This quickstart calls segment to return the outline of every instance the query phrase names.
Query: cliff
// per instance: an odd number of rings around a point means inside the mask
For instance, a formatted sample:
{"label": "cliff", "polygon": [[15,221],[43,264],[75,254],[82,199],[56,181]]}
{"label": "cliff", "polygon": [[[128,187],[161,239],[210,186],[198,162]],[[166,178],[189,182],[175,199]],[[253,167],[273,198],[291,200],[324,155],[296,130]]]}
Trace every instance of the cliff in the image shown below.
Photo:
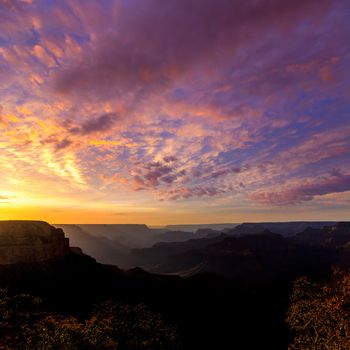
{"label": "cliff", "polygon": [[70,250],[69,245],[69,240],[64,235],[63,229],[58,229],[44,222],[38,221],[0,221],[0,265],[4,265],[20,263],[27,263],[40,262],[52,259],[60,259],[69,254]]}

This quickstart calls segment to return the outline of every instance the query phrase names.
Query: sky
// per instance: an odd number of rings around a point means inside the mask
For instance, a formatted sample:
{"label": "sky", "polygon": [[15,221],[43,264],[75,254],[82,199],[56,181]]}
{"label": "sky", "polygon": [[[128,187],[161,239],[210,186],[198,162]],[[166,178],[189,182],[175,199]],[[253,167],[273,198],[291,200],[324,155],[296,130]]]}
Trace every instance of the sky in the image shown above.
{"label": "sky", "polygon": [[144,223],[154,225],[185,223],[302,220],[350,220],[350,2],[346,0],[236,0],[0,0],[0,219],[40,219],[55,223]]}

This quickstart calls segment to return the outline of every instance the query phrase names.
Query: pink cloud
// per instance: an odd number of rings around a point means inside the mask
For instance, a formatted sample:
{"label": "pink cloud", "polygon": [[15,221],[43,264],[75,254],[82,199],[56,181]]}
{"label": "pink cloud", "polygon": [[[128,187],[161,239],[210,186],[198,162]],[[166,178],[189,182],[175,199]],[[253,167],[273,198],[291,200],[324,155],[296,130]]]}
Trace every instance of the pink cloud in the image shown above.
{"label": "pink cloud", "polygon": [[215,186],[201,185],[203,186],[183,187],[177,188],[169,191],[165,191],[160,194],[161,198],[165,198],[165,199],[174,201],[193,198],[210,197],[216,196],[225,192],[224,190],[213,187]]}
{"label": "pink cloud", "polygon": [[[348,5],[346,0],[263,1],[201,0],[72,1],[68,0],[47,2],[39,0],[30,3],[0,0],[0,81],[3,109],[0,116],[1,140],[0,168],[6,175],[10,171],[2,166],[23,167],[20,184],[27,177],[45,183],[54,183],[54,175],[80,183],[85,179],[89,190],[113,200],[123,194],[139,196],[175,200],[216,196],[235,204],[252,193],[252,199],[266,204],[301,203],[327,193],[336,193],[347,189],[347,175],[328,175],[331,169],[339,168],[343,174],[349,174],[349,51]],[[11,180],[18,174],[14,171],[8,181],[11,190]]]}
{"label": "pink cloud", "polygon": [[305,201],[309,201],[313,200],[315,196],[320,196],[328,194],[350,191],[350,174],[337,174],[329,177],[310,179],[308,179],[296,186],[287,187],[278,191],[274,191],[270,192],[266,191],[258,191],[251,196],[252,199],[264,204],[281,205],[297,204]]}
{"label": "pink cloud", "polygon": [[[165,89],[179,77],[184,75],[192,69],[196,70],[204,65],[207,69],[213,65],[213,60],[223,62],[230,58],[238,49],[251,45],[260,38],[263,32],[268,35],[269,27],[279,32],[288,32],[293,25],[307,17],[309,21],[317,21],[327,13],[332,2],[327,0],[322,2],[312,0],[288,2],[275,1],[248,1],[239,3],[228,0],[204,0],[199,3],[195,0],[172,1],[148,0],[134,6],[130,4],[120,5],[116,11],[115,28],[108,34],[104,31],[94,33],[95,40],[85,47],[84,52],[55,74],[54,86],[57,92],[68,94],[74,94],[79,91],[97,93],[99,98],[107,96],[111,93],[111,86],[115,86],[114,94],[120,94],[129,91],[135,92],[139,96]],[[76,6],[74,11],[84,13],[85,17],[90,15],[90,8],[83,11]],[[89,16],[91,24],[99,20]],[[96,30],[102,30],[97,25]]]}

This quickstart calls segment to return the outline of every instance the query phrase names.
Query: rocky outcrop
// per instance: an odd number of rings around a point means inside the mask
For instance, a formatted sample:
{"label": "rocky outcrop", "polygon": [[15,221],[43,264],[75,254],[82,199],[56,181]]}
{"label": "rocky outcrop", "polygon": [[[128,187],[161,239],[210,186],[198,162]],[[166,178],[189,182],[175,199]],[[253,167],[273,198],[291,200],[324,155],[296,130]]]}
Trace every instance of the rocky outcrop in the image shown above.
{"label": "rocky outcrop", "polygon": [[69,240],[64,235],[63,231],[52,226],[45,222],[37,221],[0,221],[0,265],[5,265],[21,263],[29,263],[40,262],[53,259],[60,259],[70,253]]}

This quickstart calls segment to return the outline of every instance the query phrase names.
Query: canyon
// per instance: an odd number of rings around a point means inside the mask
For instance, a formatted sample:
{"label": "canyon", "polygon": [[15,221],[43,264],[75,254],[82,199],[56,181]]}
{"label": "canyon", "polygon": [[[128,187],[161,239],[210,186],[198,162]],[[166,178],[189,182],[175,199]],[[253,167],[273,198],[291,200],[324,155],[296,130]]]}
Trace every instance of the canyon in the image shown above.
{"label": "canyon", "polygon": [[65,237],[63,230],[54,227],[42,221],[14,221],[0,221],[0,265],[6,265],[22,263],[28,263],[41,262],[54,259],[61,259],[70,253],[69,243],[69,239]]}

